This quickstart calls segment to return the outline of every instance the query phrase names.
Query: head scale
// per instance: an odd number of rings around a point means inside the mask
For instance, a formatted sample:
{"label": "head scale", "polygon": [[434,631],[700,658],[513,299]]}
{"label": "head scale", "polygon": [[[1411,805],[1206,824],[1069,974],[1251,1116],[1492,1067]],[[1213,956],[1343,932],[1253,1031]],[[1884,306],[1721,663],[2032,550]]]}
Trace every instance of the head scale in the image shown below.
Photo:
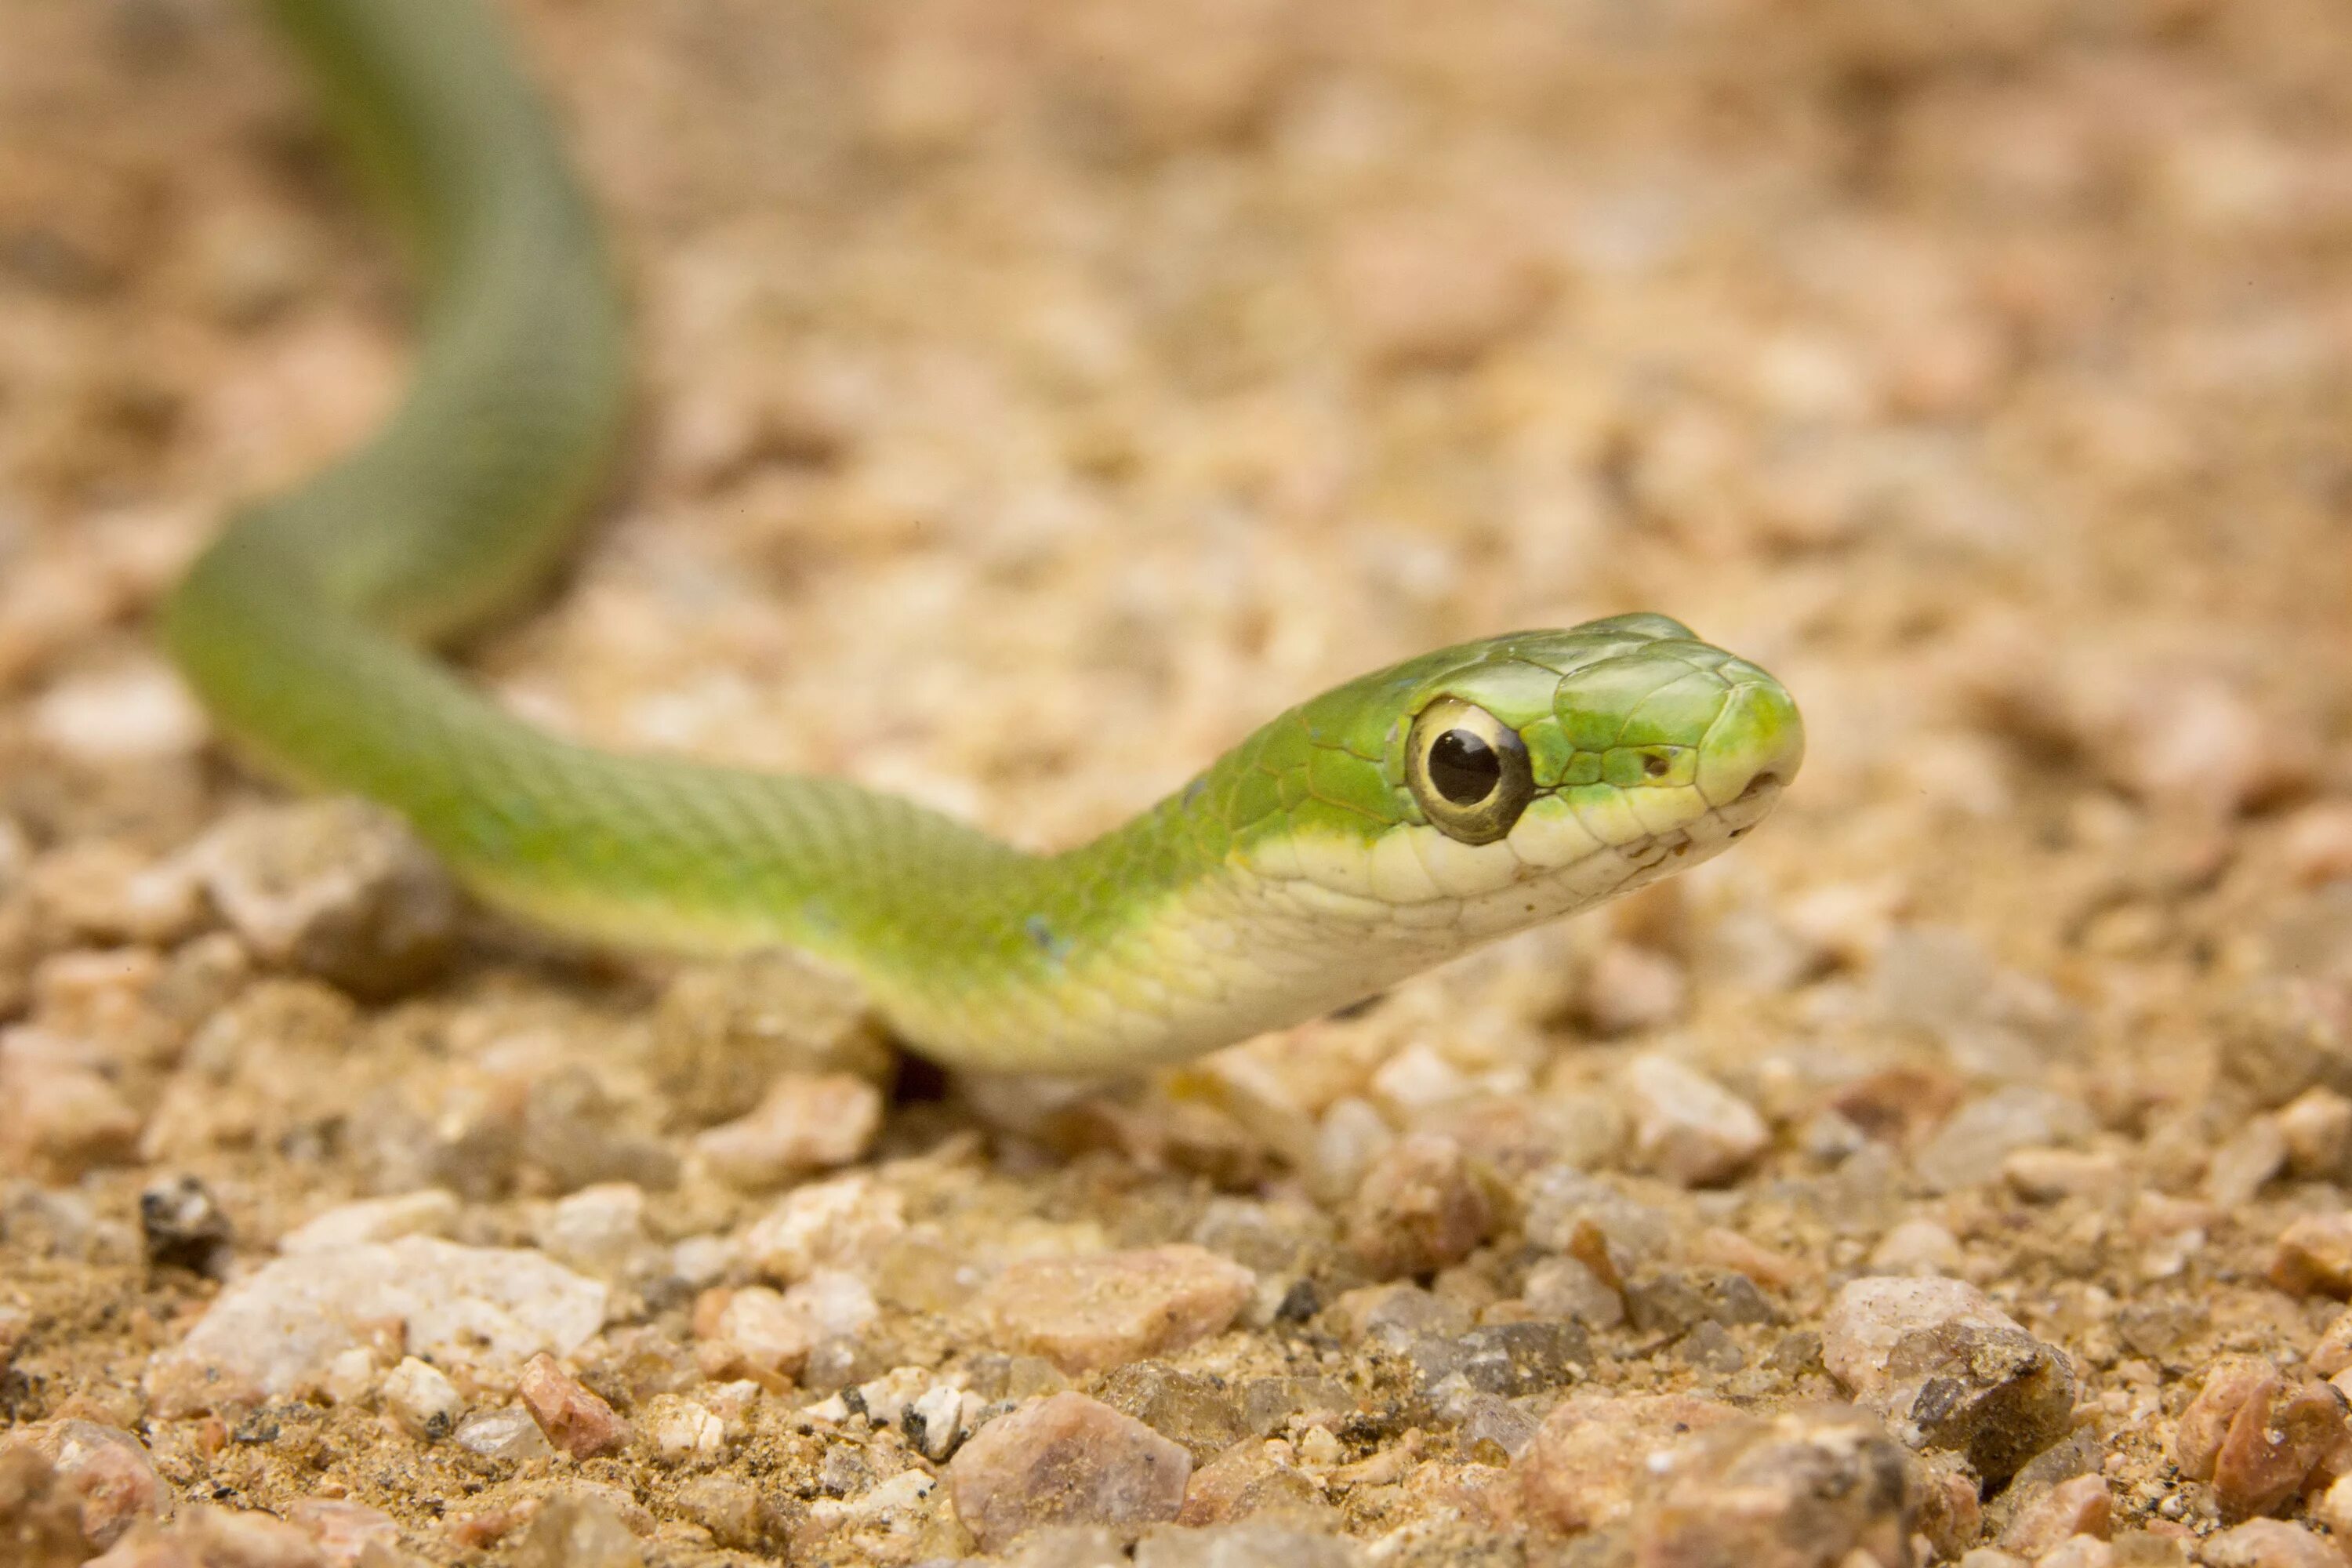
{"label": "head scale", "polygon": [[1636,614],[1560,630],[1520,633],[1439,651],[1338,688],[1271,724],[1251,748],[1282,809],[1241,821],[1234,840],[1245,861],[1319,908],[1478,941],[1581,908],[1721,850],[1768,813],[1802,760],[1803,725],[1792,700],[1774,678],[1661,616]]}

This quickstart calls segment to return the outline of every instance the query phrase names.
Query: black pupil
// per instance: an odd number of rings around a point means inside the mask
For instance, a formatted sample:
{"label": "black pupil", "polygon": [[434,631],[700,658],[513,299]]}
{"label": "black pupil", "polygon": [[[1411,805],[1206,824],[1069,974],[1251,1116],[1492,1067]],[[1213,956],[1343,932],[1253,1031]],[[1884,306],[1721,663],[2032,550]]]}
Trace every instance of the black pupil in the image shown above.
{"label": "black pupil", "polygon": [[1479,736],[1459,728],[1446,731],[1431,746],[1426,769],[1431,783],[1446,800],[1457,805],[1475,805],[1490,796],[1501,780],[1501,763],[1495,751]]}

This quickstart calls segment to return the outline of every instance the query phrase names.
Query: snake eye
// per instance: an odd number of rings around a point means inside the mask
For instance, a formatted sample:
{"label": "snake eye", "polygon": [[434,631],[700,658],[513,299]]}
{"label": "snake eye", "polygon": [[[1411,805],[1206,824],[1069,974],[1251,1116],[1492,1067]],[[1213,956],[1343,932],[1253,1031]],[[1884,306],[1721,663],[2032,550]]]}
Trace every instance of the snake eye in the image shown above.
{"label": "snake eye", "polygon": [[1484,710],[1449,697],[1433,702],[1416,718],[1407,742],[1406,771],[1408,784],[1427,819],[1452,838],[1475,846],[1493,842],[1507,836],[1535,792],[1527,748],[1515,731]]}

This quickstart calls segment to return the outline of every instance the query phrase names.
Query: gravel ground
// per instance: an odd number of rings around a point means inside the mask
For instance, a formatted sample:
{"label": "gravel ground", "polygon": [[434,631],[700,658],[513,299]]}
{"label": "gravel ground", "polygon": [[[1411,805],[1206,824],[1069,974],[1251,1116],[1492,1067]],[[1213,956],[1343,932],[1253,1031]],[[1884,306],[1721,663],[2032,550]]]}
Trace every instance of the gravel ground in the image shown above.
{"label": "gravel ground", "polygon": [[1167,9],[1101,0],[657,0],[513,6],[617,232],[642,321],[644,416],[604,526],[561,595],[467,655],[519,709],[596,742],[855,775],[1050,846],[1121,820],[1288,700],[1426,645],[1638,607],[1667,611],[1776,670],[1806,706],[1813,753],[1777,820],[1731,856],[1596,917],[1516,940],[1351,1012],[1136,1084],[961,1086],[893,1058],[848,994],[782,960],[675,973],[556,949],[461,904],[397,833],[347,803],[290,804],[220,753],[146,637],[145,612],[227,505],[299,476],[368,428],[398,393],[407,343],[397,252],[345,188],[296,82],[245,8],[219,0],[30,0],[0,17],[0,1560],[125,1568],[1003,1561],[1048,1568],[1403,1563],[2337,1565],[2352,1510],[2352,12],[2321,0],[2013,0],[1931,8],[1850,0],[1213,0]]}

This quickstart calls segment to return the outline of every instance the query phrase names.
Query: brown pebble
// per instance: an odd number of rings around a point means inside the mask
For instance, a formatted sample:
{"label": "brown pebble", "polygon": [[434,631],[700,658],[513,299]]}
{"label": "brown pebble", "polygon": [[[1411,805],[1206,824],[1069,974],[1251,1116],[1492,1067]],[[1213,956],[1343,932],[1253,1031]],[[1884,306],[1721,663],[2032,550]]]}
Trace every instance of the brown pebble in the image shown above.
{"label": "brown pebble", "polygon": [[1857,1402],[1884,1414],[1906,1442],[1964,1453],[1986,1479],[2005,1479],[2030,1458],[2064,1436],[2071,1423],[2076,1384],[2071,1363],[2063,1353],[2029,1334],[1977,1288],[1958,1279],[1871,1277],[1852,1280],[1841,1289],[1823,1322],[1823,1364]]}
{"label": "brown pebble", "polygon": [[2296,1384],[2279,1383],[2256,1385],[2233,1416],[2215,1460],[2211,1478],[2215,1499],[2224,1519],[2238,1520],[2279,1511],[2315,1481],[2352,1440],[2352,1429],[2347,1429],[2345,1397],[2326,1383],[2310,1381]]}
{"label": "brown pebble", "polygon": [[629,1426],[606,1402],[565,1373],[552,1356],[541,1352],[526,1364],[516,1386],[516,1394],[530,1412],[552,1446],[580,1459],[608,1451],[626,1440]]}
{"label": "brown pebble", "polygon": [[2341,1300],[2352,1297],[2352,1215],[2333,1214],[2305,1216],[2294,1221],[2279,1236],[2268,1276],[2281,1289],[2298,1295],[2320,1294]]}
{"label": "brown pebble", "polygon": [[1041,1355],[1071,1375],[1177,1351],[1226,1329],[1255,1287],[1252,1271],[1195,1245],[1175,1245],[1073,1258],[1022,1260],[1008,1267],[983,1291],[981,1309],[1008,1348]]}
{"label": "brown pebble", "polygon": [[982,1427],[958,1453],[947,1469],[956,1514],[987,1552],[995,1552],[1031,1529],[1055,1524],[1097,1524],[1131,1530],[1178,1517],[1192,1465],[1186,1450],[1134,1419],[1074,1391],[1030,1401]]}
{"label": "brown pebble", "polygon": [[2183,1474],[2193,1480],[2210,1481],[2221,1448],[2240,1409],[2258,1393],[2264,1398],[2279,1380],[2274,1366],[2259,1357],[2233,1356],[2218,1359],[2208,1371],[2199,1393],[2178,1419],[2169,1451],[2172,1461]]}
{"label": "brown pebble", "polygon": [[1452,1138],[1417,1132],[1403,1139],[1376,1157],[1355,1194],[1348,1224],[1349,1246],[1366,1266],[1383,1278],[1428,1275],[1466,1258],[1485,1237],[1494,1220],[1490,1202],[1458,1144]]}

